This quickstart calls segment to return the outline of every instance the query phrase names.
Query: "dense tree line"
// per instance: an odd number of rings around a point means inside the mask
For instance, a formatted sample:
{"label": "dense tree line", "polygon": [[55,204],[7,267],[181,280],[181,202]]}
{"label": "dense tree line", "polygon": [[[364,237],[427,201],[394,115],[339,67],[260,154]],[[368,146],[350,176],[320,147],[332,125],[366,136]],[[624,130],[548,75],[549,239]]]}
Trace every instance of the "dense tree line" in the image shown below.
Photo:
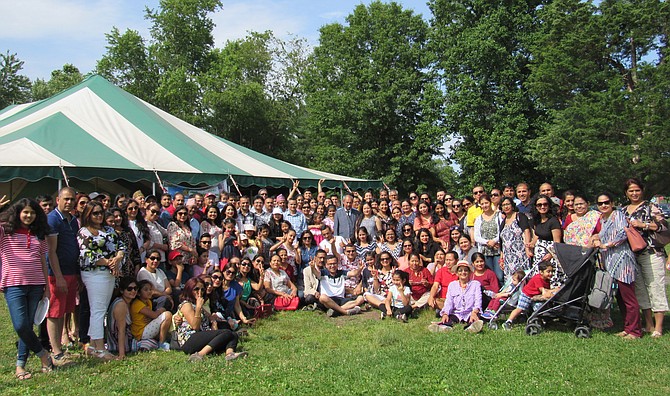
{"label": "dense tree line", "polygon": [[[142,37],[137,31],[112,29],[107,35],[108,48],[97,64],[97,72],[137,96],[215,134],[268,155],[318,169],[355,176],[380,179],[404,191],[442,186],[462,193],[478,182],[490,186],[525,180],[534,185],[550,179],[557,189],[576,188],[592,194],[603,189],[618,189],[622,176],[640,176],[654,192],[668,192],[670,169],[670,70],[667,62],[670,6],[662,0],[604,0],[598,3],[575,0],[429,0],[430,15],[424,18],[396,3],[375,2],[357,6],[344,22],[322,26],[318,45],[311,49],[301,38],[279,39],[270,32],[251,32],[244,39],[229,41],[220,49],[213,44],[211,13],[221,9],[220,0],[161,0],[159,8],[144,12],[151,24],[150,37]],[[31,81],[20,74],[22,61],[9,52],[0,56],[0,106],[47,97],[82,80],[84,76],[71,64],[53,72],[50,81]]]}

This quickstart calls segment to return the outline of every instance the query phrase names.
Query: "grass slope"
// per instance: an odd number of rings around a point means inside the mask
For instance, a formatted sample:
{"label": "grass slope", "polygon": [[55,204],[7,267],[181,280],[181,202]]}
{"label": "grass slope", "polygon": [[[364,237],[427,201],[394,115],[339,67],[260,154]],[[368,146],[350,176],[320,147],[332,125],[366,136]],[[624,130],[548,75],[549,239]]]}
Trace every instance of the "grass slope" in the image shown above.
{"label": "grass slope", "polygon": [[[457,328],[451,333],[430,334],[426,328],[433,318],[428,311],[406,325],[390,319],[381,322],[374,313],[331,319],[320,313],[306,312],[279,313],[255,326],[240,346],[251,354],[244,360],[228,363],[221,357],[210,358],[199,364],[191,364],[182,352],[156,352],[134,355],[124,360],[104,364],[95,360],[79,359],[76,365],[47,374],[39,373],[39,360],[31,356],[28,366],[34,373],[33,379],[21,382],[13,378],[16,339],[3,300],[0,305],[0,395],[147,394],[282,394],[411,395],[444,394],[519,395],[542,394],[566,395],[617,394],[661,395],[670,394],[670,333],[658,340],[647,337],[634,341],[621,340],[611,334],[595,331],[592,339],[576,339],[570,329],[550,329],[535,337],[525,336],[523,326],[516,326],[512,332],[484,330],[482,334],[470,335]],[[620,318],[615,314],[615,321],[620,329]]]}

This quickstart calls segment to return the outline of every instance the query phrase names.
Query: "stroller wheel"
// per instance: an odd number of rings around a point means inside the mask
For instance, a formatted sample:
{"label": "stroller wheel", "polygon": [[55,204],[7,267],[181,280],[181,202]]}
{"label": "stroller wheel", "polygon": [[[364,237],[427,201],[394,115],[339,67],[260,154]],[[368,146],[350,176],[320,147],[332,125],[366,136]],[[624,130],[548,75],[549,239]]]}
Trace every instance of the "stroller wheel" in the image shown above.
{"label": "stroller wheel", "polygon": [[492,321],[488,323],[488,328],[492,330],[498,330],[499,326],[497,322],[496,321]]}
{"label": "stroller wheel", "polygon": [[525,331],[526,335],[530,336],[534,336],[539,334],[542,330],[542,328],[539,324],[533,323],[526,325]]}
{"label": "stroller wheel", "polygon": [[585,326],[579,326],[575,328],[574,332],[576,337],[579,338],[591,338],[591,330],[589,327]]}
{"label": "stroller wheel", "polygon": [[536,317],[537,318],[530,319],[528,322],[528,324],[534,324],[540,327],[540,328],[544,327],[545,322],[541,319]]}

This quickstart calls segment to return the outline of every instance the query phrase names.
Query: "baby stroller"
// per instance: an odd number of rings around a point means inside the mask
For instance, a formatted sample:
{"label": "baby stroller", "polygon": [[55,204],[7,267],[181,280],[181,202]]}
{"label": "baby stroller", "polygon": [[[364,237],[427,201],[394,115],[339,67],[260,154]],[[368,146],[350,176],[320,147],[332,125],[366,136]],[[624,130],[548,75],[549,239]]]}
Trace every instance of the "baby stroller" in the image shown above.
{"label": "baby stroller", "polygon": [[495,312],[489,320],[488,327],[493,330],[497,330],[499,327],[497,320],[502,314],[509,314],[517,304],[520,292],[523,287],[527,282],[533,271],[527,270],[523,279],[516,285],[512,285],[512,280],[510,276],[506,282],[500,290],[509,290],[510,294]]}
{"label": "baby stroller", "polygon": [[547,320],[560,319],[575,325],[574,333],[577,338],[591,338],[591,329],[588,323],[583,317],[588,303],[588,298],[594,286],[595,264],[597,249],[587,248],[560,243],[554,245],[556,258],[562,267],[566,277],[566,281],[556,294],[541,304],[528,318],[525,330],[527,335],[538,335],[543,329]]}

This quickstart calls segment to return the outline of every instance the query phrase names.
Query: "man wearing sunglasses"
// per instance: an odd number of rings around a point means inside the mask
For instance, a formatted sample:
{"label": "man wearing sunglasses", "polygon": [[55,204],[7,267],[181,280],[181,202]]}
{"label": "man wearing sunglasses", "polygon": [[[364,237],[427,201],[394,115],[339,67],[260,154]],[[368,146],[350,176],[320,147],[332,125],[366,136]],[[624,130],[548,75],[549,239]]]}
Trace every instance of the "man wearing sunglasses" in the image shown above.
{"label": "man wearing sunglasses", "polygon": [[485,192],[484,187],[480,185],[476,185],[472,191],[475,202],[467,211],[467,225],[469,232],[470,239],[474,241],[474,225],[476,218],[480,216],[483,212],[482,208],[480,207],[479,202],[481,197]]}

